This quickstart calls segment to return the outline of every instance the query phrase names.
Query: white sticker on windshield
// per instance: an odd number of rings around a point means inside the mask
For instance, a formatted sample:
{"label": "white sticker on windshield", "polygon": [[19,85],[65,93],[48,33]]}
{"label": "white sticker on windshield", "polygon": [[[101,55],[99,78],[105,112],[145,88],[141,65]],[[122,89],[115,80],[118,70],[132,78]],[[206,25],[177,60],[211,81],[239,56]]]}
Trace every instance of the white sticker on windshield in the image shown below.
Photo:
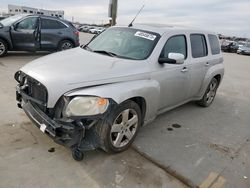
{"label": "white sticker on windshield", "polygon": [[156,37],[156,35],[153,35],[149,33],[138,31],[137,31],[134,36],[140,37],[143,38],[154,41]]}

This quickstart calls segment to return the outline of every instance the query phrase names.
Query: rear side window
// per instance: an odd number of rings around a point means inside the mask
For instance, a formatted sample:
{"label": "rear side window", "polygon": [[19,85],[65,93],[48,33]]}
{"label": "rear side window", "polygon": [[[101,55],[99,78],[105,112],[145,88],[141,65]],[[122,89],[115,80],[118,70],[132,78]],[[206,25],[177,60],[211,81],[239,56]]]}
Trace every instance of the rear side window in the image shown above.
{"label": "rear side window", "polygon": [[192,56],[194,58],[204,57],[207,56],[208,52],[207,47],[205,36],[201,34],[191,34],[190,37],[191,42]]}
{"label": "rear side window", "polygon": [[43,29],[62,29],[67,27],[62,23],[56,20],[46,19],[43,18],[42,20],[41,27]]}
{"label": "rear side window", "polygon": [[178,36],[174,36],[170,38],[169,38],[164,47],[161,53],[160,57],[165,57],[167,58],[169,53],[178,53],[183,54],[186,59],[187,55],[187,51],[186,38],[184,35],[176,35]]}
{"label": "rear side window", "polygon": [[218,39],[216,35],[209,34],[208,37],[211,49],[211,51],[213,55],[221,53],[220,52],[220,45]]}

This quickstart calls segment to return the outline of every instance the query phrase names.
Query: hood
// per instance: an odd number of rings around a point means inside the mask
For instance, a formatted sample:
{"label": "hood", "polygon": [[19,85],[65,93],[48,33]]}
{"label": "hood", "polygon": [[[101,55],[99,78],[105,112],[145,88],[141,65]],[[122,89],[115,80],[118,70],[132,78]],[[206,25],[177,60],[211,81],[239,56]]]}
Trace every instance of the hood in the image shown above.
{"label": "hood", "polygon": [[39,81],[47,88],[48,92],[48,107],[53,107],[59,98],[65,93],[69,91],[74,89],[97,85],[119,82],[142,79],[148,79],[149,77],[148,73],[149,71],[148,63],[145,61],[137,61],[117,58],[104,55],[88,51],[79,47],[73,49],[49,55],[35,60],[21,68],[21,71]]}

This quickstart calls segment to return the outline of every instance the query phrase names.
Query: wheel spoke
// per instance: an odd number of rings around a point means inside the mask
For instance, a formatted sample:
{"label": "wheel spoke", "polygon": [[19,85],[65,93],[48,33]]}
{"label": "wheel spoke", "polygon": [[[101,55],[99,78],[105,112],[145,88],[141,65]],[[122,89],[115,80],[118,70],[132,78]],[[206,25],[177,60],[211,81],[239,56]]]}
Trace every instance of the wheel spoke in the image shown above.
{"label": "wheel spoke", "polygon": [[213,83],[211,83],[209,89],[211,92],[213,89]]}
{"label": "wheel spoke", "polygon": [[122,125],[120,124],[116,124],[112,125],[111,131],[112,133],[117,132],[118,132],[118,133],[122,131]]}
{"label": "wheel spoke", "polygon": [[207,94],[206,98],[209,99],[210,97],[210,90]]}
{"label": "wheel spoke", "polygon": [[128,140],[131,140],[133,136],[133,134],[128,128],[127,131],[125,131],[124,135],[126,136]]}
{"label": "wheel spoke", "polygon": [[129,109],[128,109],[122,112],[122,121],[123,123],[127,123],[128,122],[129,114]]}
{"label": "wheel spoke", "polygon": [[215,91],[213,91],[210,93],[210,97],[214,97],[215,95]]}
{"label": "wheel spoke", "polygon": [[136,124],[137,122],[138,124],[138,119],[137,115],[135,115],[130,119],[128,121],[128,127],[130,127]]}
{"label": "wheel spoke", "polygon": [[118,133],[118,134],[115,141],[114,140],[114,144],[116,147],[120,147],[122,139],[123,139],[124,135],[123,133]]}

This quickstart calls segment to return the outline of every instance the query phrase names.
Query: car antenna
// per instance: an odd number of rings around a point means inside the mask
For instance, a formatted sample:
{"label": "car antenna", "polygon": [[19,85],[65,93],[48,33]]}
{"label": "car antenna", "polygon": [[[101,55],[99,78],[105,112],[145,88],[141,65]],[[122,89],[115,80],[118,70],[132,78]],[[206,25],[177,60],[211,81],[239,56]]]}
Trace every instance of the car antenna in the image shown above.
{"label": "car antenna", "polygon": [[133,20],[131,22],[128,26],[128,27],[132,27],[133,25],[133,23],[137,17],[143,9],[145,7],[145,3],[137,13]]}

